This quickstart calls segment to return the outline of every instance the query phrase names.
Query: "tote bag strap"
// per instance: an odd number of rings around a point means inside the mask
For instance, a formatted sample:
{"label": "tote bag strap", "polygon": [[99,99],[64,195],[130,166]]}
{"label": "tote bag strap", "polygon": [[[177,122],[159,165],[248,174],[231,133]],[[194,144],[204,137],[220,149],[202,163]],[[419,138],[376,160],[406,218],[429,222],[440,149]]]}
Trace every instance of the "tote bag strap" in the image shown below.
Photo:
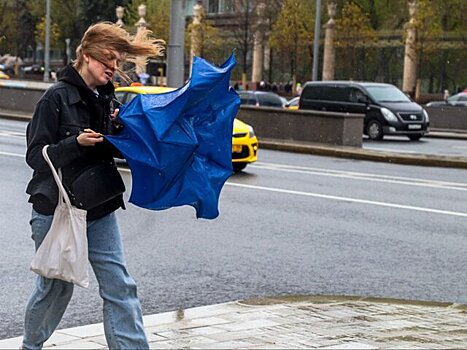
{"label": "tote bag strap", "polygon": [[59,189],[59,202],[60,204],[62,200],[62,198],[70,209],[72,205],[69,198],[67,193],[61,181],[61,169],[58,169],[58,174],[55,168],[48,155],[47,150],[49,146],[50,145],[45,145],[42,150],[42,153],[44,158],[48,164],[51,170],[56,183]]}

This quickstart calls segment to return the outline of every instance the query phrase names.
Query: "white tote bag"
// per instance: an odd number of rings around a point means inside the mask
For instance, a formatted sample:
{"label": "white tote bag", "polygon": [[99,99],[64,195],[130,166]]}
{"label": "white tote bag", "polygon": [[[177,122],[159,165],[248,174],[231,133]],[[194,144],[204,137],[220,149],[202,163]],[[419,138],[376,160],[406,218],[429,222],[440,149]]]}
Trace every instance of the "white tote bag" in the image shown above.
{"label": "white tote bag", "polygon": [[44,277],[63,280],[85,288],[89,287],[88,264],[88,245],[86,232],[87,228],[86,221],[86,210],[79,209],[71,205],[70,199],[61,182],[61,175],[60,168],[56,171],[47,153],[48,146],[44,146],[42,153],[50,167],[59,190],[59,198],[51,226],[42,243],[39,247],[31,263],[31,270]]}

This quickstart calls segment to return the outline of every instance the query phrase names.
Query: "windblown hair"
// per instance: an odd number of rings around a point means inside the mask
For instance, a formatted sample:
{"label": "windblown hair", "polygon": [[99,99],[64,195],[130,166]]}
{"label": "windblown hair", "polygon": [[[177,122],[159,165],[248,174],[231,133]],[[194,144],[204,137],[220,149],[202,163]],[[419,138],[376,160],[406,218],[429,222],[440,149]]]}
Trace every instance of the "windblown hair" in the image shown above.
{"label": "windblown hair", "polygon": [[[83,55],[87,54],[96,59],[104,63],[115,58],[110,50],[115,50],[121,54],[121,63],[130,62],[136,65],[146,64],[149,57],[160,56],[163,54],[165,42],[163,40],[151,38],[152,32],[144,28],[140,29],[135,36],[131,36],[126,30],[110,22],[100,22],[89,27],[84,34],[80,44],[76,50],[76,58],[73,62],[74,67],[79,70],[83,64],[84,60]],[[118,72],[126,78],[126,75],[119,66]]]}

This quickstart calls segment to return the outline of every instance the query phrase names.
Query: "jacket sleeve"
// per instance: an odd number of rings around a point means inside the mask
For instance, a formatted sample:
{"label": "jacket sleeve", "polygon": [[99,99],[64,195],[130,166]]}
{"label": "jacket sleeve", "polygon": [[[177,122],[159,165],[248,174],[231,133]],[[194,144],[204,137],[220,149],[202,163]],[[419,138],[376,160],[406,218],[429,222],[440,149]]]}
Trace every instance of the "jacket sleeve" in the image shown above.
{"label": "jacket sleeve", "polygon": [[59,141],[60,113],[60,102],[52,98],[43,97],[37,104],[32,118],[27,128],[27,140],[26,163],[34,170],[40,172],[49,170],[49,167],[42,155],[42,149],[45,145],[49,145],[48,152],[50,159],[56,168],[61,168],[80,156],[81,154],[80,148],[76,140],[76,135],[72,135]]}

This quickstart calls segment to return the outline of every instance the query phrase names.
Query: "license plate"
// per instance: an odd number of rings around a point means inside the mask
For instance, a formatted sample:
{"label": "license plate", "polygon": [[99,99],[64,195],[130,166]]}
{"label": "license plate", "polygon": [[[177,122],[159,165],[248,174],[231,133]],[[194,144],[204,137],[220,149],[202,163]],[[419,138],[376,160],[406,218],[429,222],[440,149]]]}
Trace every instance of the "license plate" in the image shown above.
{"label": "license plate", "polygon": [[422,128],[422,125],[418,124],[409,124],[408,127],[408,129],[414,130],[418,130]]}
{"label": "license plate", "polygon": [[241,153],[242,151],[242,146],[240,145],[232,145],[232,153]]}

